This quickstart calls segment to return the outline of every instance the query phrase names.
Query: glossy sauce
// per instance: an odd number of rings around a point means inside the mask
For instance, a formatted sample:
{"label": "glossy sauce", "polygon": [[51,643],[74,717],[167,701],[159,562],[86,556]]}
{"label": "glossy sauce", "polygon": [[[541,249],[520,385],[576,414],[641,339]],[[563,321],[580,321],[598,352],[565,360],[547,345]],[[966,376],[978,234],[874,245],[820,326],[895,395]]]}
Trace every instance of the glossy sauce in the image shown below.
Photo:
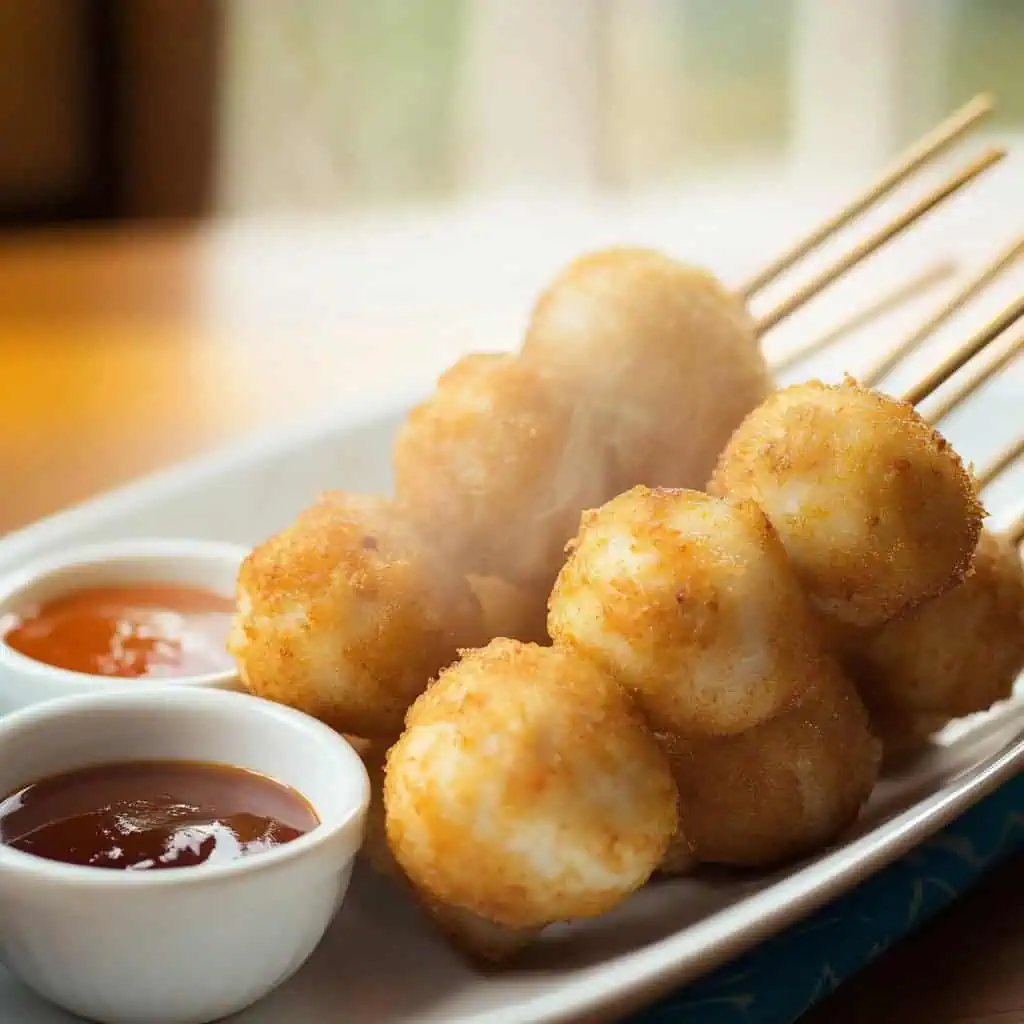
{"label": "glossy sauce", "polygon": [[225,647],[233,612],[232,600],[201,589],[170,585],[143,585],[84,589],[18,615],[0,617],[0,633],[9,646],[32,659],[60,668],[93,675],[117,677],[179,677],[229,670],[233,663]]}
{"label": "glossy sauce", "polygon": [[320,823],[313,809],[300,793],[266,776],[237,767],[190,761],[153,761],[103,764],[53,776],[25,787],[0,802],[0,841],[21,851],[68,864],[135,871],[190,867],[201,863],[222,864],[266,851],[295,839]]}

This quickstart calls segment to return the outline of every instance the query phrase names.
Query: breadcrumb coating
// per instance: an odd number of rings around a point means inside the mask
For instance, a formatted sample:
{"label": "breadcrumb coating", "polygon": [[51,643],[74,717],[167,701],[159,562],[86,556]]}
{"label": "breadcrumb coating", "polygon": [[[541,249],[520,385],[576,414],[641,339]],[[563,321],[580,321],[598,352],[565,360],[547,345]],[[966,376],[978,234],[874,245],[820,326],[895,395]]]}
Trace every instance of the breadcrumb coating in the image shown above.
{"label": "breadcrumb coating", "polygon": [[869,707],[949,719],[982,711],[1011,696],[1014,684],[1024,667],[1024,568],[1015,546],[1005,536],[984,530],[973,559],[973,571],[960,585],[875,631],[860,648],[855,660],[857,679]]}
{"label": "breadcrumb coating", "polygon": [[732,504],[696,491],[636,487],[586,515],[550,597],[548,628],[554,642],[581,651],[629,688],[656,730],[680,734],[723,735],[745,731],[780,713],[809,687],[825,660],[818,622],[767,519],[753,503]]}
{"label": "breadcrumb coating", "polygon": [[680,821],[694,857],[699,861],[742,866],[769,866],[823,849],[855,821],[876,783],[882,748],[869,729],[868,716],[851,682],[833,665],[821,674],[799,706],[739,735],[717,738],[660,737],[669,754],[679,794]]}
{"label": "breadcrumb coating", "polygon": [[984,514],[971,476],[947,441],[908,404],[862,387],[850,379],[836,386],[814,381],[779,390],[746,418],[725,448],[708,488],[712,494],[755,501],[771,520],[814,604],[825,613],[857,626],[878,626],[954,586],[968,572]]}
{"label": "breadcrumb coating", "polygon": [[399,505],[385,498],[331,492],[300,515],[290,526],[254,549],[243,562],[238,579],[237,610],[228,645],[248,689],[257,695],[297,708],[341,731],[367,737],[397,735],[406,710],[435,674],[457,656],[458,648],[481,641],[483,630],[479,605],[466,582],[418,536]]}
{"label": "breadcrumb coating", "polygon": [[665,754],[623,691],[594,665],[568,651],[498,638],[479,650],[467,651],[411,706],[405,732],[388,753],[385,786],[386,829],[390,849],[415,886],[435,901],[469,911],[494,924],[514,929],[538,928],[552,922],[601,915],[643,884],[657,867],[676,831],[676,792]]}
{"label": "breadcrumb coating", "polygon": [[433,394],[410,413],[399,432],[393,451],[396,491],[423,532],[469,574],[496,577],[546,592],[563,560],[564,545],[575,530],[581,510],[606,490],[603,456],[591,439],[585,420],[542,375],[510,354],[476,354],[463,358],[441,376]]}

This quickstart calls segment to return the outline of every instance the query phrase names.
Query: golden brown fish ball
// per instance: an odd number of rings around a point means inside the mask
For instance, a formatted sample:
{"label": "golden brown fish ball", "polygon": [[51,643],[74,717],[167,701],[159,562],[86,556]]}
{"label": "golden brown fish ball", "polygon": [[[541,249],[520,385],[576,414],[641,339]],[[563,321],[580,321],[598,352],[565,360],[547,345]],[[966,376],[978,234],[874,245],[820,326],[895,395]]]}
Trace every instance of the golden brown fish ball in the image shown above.
{"label": "golden brown fish ball", "polygon": [[815,686],[796,708],[740,735],[716,738],[661,737],[670,756],[679,794],[680,822],[695,857],[702,862],[744,866],[767,866],[820,850],[854,822],[877,781],[881,746],[870,731],[867,714],[854,687],[834,665],[821,673]]}
{"label": "golden brown fish ball", "polygon": [[824,658],[818,622],[767,519],[753,503],[732,504],[696,491],[636,487],[586,515],[549,600],[548,631],[555,642],[582,651],[629,689],[658,731],[718,735],[742,732],[778,714],[811,684]]}
{"label": "golden brown fish ball", "polygon": [[616,471],[612,489],[595,499],[597,504],[636,484],[703,488],[725,443],[746,414],[765,398],[773,386],[751,318],[743,303],[706,271],[689,267],[652,250],[625,247],[602,250],[573,261],[539,299],[533,311],[522,350],[522,359],[545,370],[566,393],[574,395],[579,407],[601,413],[604,441],[611,449]]}
{"label": "golden brown fish ball", "polygon": [[472,958],[492,962],[503,961],[527,946],[539,933],[539,929],[510,929],[487,921],[461,908],[442,904],[416,891],[398,865],[387,844],[383,795],[386,756],[392,741],[347,737],[363,759],[370,780],[371,796],[366,822],[365,837],[359,854],[380,874],[408,887],[411,894],[440,932],[459,950]]}
{"label": "golden brown fish ball", "polygon": [[979,536],[983,512],[971,477],[954,450],[910,405],[869,390],[848,379],[838,387],[814,381],[779,390],[747,417],[726,446],[708,489],[712,494],[756,501],[771,520],[814,604],[823,612],[856,626],[876,626],[943,592],[964,577]]}
{"label": "golden brown fish ball", "polygon": [[665,755],[626,695],[610,677],[572,652],[498,638],[449,667],[409,710],[405,732],[388,753],[385,786],[386,829],[392,853],[415,886],[434,900],[469,911],[494,924],[516,929],[602,914],[643,884],[658,866],[676,829],[676,791]]}
{"label": "golden brown fish ball", "polygon": [[503,637],[545,645],[550,642],[546,630],[546,604],[549,587],[512,584],[498,577],[470,575],[467,580],[481,607],[486,638]]}
{"label": "golden brown fish ball", "polygon": [[255,548],[243,562],[238,579],[237,610],[228,647],[250,692],[307,712],[339,730],[367,737],[396,735],[400,731],[406,709],[437,672],[455,658],[458,648],[476,643],[483,634],[479,606],[465,581],[417,535],[398,504],[383,498],[335,493],[321,499],[284,530]]}
{"label": "golden brown fish ball", "polygon": [[598,446],[589,442],[583,418],[575,416],[564,398],[534,369],[508,354],[477,354],[462,359],[440,377],[435,392],[409,414],[396,439],[393,454],[397,496],[406,503],[420,528],[468,573],[500,577],[514,583],[538,584],[546,592],[563,559],[563,550],[592,494],[603,493],[604,468]]}
{"label": "golden brown fish ball", "polygon": [[865,639],[857,659],[856,677],[869,706],[877,704],[911,712],[951,718],[982,711],[1011,696],[1014,684],[1024,667],[1024,569],[1015,546],[1005,536],[984,530],[973,560],[973,573],[952,590],[885,625]]}

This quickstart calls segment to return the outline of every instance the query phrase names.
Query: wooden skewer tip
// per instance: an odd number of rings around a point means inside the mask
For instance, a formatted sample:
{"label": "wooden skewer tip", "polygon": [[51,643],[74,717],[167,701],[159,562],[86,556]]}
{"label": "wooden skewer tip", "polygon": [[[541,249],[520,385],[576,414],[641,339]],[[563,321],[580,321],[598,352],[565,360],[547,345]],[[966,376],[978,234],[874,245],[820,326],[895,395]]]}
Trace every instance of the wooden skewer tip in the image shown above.
{"label": "wooden skewer tip", "polygon": [[987,264],[961,289],[888,353],[873,367],[860,377],[867,387],[875,387],[905,358],[914,351],[930,336],[1017,261],[1024,252],[1024,238],[1020,238],[1004,250],[991,262]]}
{"label": "wooden skewer tip", "polygon": [[995,108],[995,97],[989,93],[980,93],[915,142],[884,172],[858,196],[761,270],[738,290],[743,298],[749,300],[820,245],[833,234],[850,223],[931,159],[946,149]]}
{"label": "wooden skewer tip", "polygon": [[801,307],[829,285],[954,194],[1005,157],[1007,151],[999,146],[987,150],[965,167],[928,193],[917,202],[791,295],[757,321],[757,333],[761,335]]}
{"label": "wooden skewer tip", "polygon": [[992,484],[1001,474],[1018,460],[1024,452],[1024,436],[1008,446],[980,471],[975,474],[975,480],[978,491],[983,490]]}
{"label": "wooden skewer tip", "polygon": [[903,395],[903,400],[915,406],[934,391],[988,345],[998,337],[1024,314],[1024,295],[1022,295],[1001,312],[996,318],[961,345],[942,362],[934,371]]}
{"label": "wooden skewer tip", "polygon": [[929,411],[928,417],[931,422],[938,423],[956,409],[976,391],[1008,366],[1024,348],[1024,335],[1021,335],[995,357],[979,368],[949,395]]}

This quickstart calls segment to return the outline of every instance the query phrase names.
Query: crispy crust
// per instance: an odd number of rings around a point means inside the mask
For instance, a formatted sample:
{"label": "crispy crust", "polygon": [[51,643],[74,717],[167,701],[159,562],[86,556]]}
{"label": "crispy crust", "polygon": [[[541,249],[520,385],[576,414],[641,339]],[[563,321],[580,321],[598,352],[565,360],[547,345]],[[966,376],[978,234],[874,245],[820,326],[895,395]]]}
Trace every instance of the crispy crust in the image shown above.
{"label": "crispy crust", "polygon": [[602,490],[603,469],[600,451],[563,395],[536,370],[509,354],[478,354],[465,357],[440,377],[435,392],[409,414],[396,439],[393,454],[397,495],[406,502],[419,527],[469,574],[500,577],[518,585],[542,581],[547,590],[562,561],[564,544],[577,525],[580,510]]}
{"label": "crispy crust", "polygon": [[464,908],[489,921],[514,929],[538,928],[552,922],[602,914],[644,883],[660,862],[676,828],[676,792],[665,757],[637,711],[614,682],[589,663],[565,651],[496,638],[484,649],[466,652],[409,710],[406,731],[388,753],[385,786],[386,827],[390,848],[417,888],[438,902]]}
{"label": "crispy crust", "polygon": [[679,814],[692,854],[698,861],[745,866],[768,866],[817,851],[827,845],[854,822],[876,783],[881,747],[869,729],[867,714],[852,684],[832,665],[798,707],[738,736],[702,739],[660,736],[671,760],[679,794]]}
{"label": "crispy crust", "polygon": [[333,492],[300,515],[292,525],[254,549],[241,565],[238,584],[238,608],[228,645],[251,692],[305,711],[341,731],[367,736],[394,735],[400,730],[406,709],[437,672],[456,657],[458,648],[482,638],[481,611],[467,584],[414,532],[400,506],[386,499]]}
{"label": "crispy crust", "polygon": [[708,487],[710,493],[757,501],[774,524],[813,602],[824,612],[855,626],[876,626],[951,588],[967,574],[985,513],[977,497],[973,479],[954,450],[910,405],[864,388],[848,377],[840,386],[812,381],[777,391],[743,421],[724,450]]}
{"label": "crispy crust", "polygon": [[390,740],[370,740],[347,736],[364,761],[371,782],[371,799],[366,824],[366,834],[360,854],[379,873],[402,885],[443,935],[459,952],[472,959],[488,963],[503,963],[530,944],[541,932],[537,929],[510,929],[483,919],[462,908],[441,904],[415,889],[397,863],[387,844],[383,798],[384,772],[387,751],[392,744]]}
{"label": "crispy crust", "polygon": [[1006,537],[983,531],[973,562],[973,572],[962,584],[885,626],[866,639],[854,661],[857,680],[867,703],[882,717],[929,716],[934,723],[982,711],[1011,696],[1013,686],[1024,667],[1024,573],[1018,552]]}
{"label": "crispy crust", "polygon": [[778,714],[810,685],[824,656],[817,620],[768,521],[753,503],[731,504],[694,491],[637,487],[586,515],[549,600],[549,632],[556,643],[577,649],[627,686],[657,730],[684,734],[725,735],[744,731]]}

